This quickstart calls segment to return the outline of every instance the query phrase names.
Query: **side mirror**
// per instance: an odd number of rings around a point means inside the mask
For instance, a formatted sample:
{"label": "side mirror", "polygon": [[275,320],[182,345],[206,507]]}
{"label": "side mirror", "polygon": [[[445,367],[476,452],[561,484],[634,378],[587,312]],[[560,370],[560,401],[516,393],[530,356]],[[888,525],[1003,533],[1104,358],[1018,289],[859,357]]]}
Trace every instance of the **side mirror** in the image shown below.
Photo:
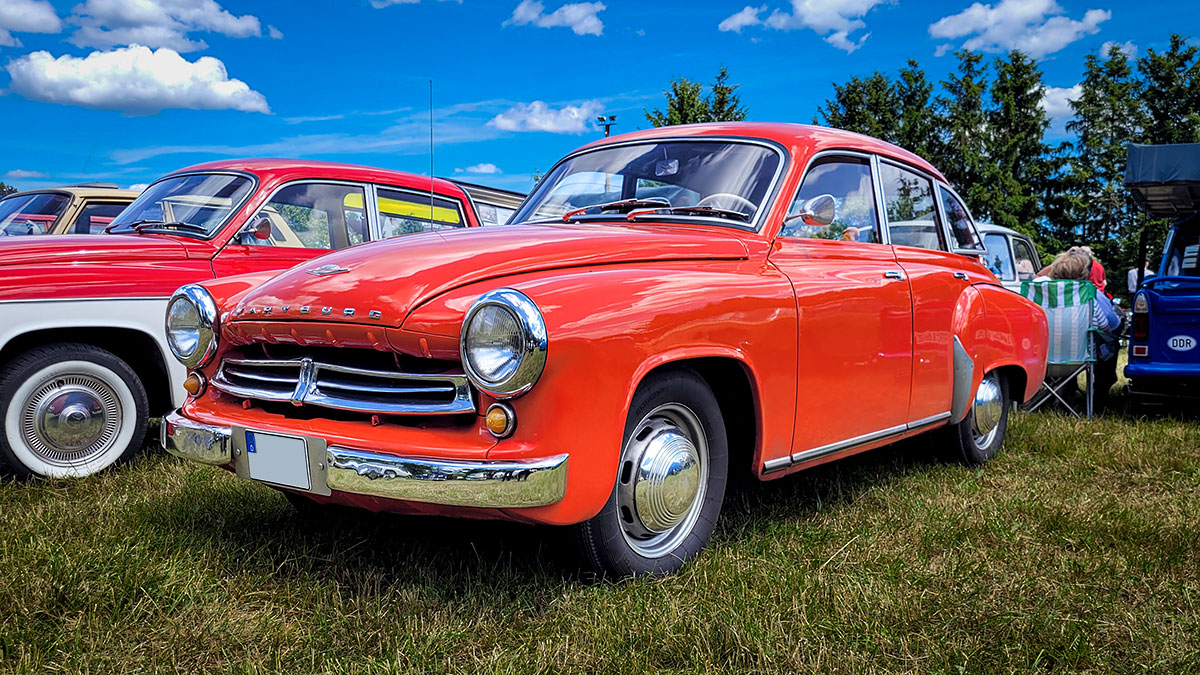
{"label": "side mirror", "polygon": [[784,222],[789,222],[798,218],[803,219],[804,223],[813,226],[828,226],[834,221],[836,214],[836,202],[833,196],[829,194],[822,194],[807,200],[802,206],[800,211],[786,218]]}
{"label": "side mirror", "polygon": [[269,240],[271,235],[271,221],[267,216],[262,216],[252,221],[242,228],[238,235],[251,235],[257,239],[262,240]]}

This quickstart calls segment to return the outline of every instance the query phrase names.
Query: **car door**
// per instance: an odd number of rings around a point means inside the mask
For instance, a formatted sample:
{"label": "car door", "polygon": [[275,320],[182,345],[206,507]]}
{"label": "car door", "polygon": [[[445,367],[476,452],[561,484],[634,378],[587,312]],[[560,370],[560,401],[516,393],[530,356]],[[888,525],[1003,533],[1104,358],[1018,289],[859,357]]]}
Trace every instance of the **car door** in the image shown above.
{"label": "car door", "polygon": [[[911,375],[912,339],[911,300],[907,281],[890,248],[882,242],[870,157],[851,154],[832,154],[818,157],[810,166],[790,208],[788,218],[776,240],[769,260],[789,278],[795,291],[798,316],[797,410],[792,462],[816,460],[904,430]],[[808,200],[823,195],[832,195],[836,206],[832,223],[824,227],[799,215]]]}
{"label": "car door", "polygon": [[[973,282],[995,281],[976,260],[948,250],[983,252],[983,246],[965,208],[951,192],[928,176],[912,168],[881,159],[879,165],[881,193],[890,241],[897,261],[907,275],[912,294],[913,358],[911,397],[907,417],[913,429],[942,421],[950,417],[954,369],[954,320],[957,303]],[[939,204],[940,196],[950,203],[945,218]],[[947,219],[953,223],[945,228]]]}
{"label": "car door", "polygon": [[[213,260],[213,271],[218,277],[229,275],[276,269],[285,269],[322,254],[368,240],[367,187],[361,184],[339,181],[307,180],[289,183],[275,190],[272,195],[239,229]],[[240,229],[257,222],[263,218],[270,222],[270,238],[262,239]]]}

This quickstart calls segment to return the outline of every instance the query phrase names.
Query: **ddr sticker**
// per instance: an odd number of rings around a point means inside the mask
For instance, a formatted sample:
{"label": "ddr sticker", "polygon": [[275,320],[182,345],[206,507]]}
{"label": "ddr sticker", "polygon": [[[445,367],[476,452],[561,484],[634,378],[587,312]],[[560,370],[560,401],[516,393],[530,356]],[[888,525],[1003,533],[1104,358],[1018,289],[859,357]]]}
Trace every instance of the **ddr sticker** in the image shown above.
{"label": "ddr sticker", "polygon": [[1197,340],[1193,337],[1182,335],[1169,338],[1167,342],[1168,347],[1173,350],[1182,352],[1185,351],[1189,351],[1197,346]]}

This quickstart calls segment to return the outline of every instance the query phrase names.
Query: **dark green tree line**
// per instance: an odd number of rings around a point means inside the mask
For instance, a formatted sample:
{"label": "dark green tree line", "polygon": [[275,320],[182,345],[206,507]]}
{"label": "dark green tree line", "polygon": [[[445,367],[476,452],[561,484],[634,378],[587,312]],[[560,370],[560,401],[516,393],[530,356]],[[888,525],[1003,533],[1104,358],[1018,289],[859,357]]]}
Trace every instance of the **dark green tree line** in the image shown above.
{"label": "dark green tree line", "polygon": [[678,78],[672,81],[670,89],[664,91],[666,98],[665,109],[643,110],[647,120],[656,127],[708,122],[735,121],[746,120],[747,110],[741,105],[740,96],[735,92],[740,86],[730,84],[727,67],[722,66],[710,88],[708,96],[703,93],[703,84],[684,78]]}

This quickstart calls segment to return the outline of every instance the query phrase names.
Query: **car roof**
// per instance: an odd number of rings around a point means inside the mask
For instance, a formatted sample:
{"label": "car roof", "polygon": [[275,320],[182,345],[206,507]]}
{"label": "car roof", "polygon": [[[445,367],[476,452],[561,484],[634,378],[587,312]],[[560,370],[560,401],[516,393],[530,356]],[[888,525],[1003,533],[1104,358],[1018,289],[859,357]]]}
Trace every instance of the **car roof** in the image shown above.
{"label": "car roof", "polygon": [[50,193],[67,194],[82,198],[112,198],[133,200],[141,193],[137,191],[116,188],[89,186],[64,186],[59,187],[29,190],[13,193],[4,197],[6,199],[14,197],[36,194],[45,194]]}
{"label": "car roof", "polygon": [[976,226],[980,234],[999,233],[1006,234],[1023,238],[1028,240],[1028,236],[1020,232],[1007,227],[987,222],[975,222]]}
{"label": "car roof", "polygon": [[591,149],[610,144],[641,140],[717,136],[741,137],[771,141],[795,150],[796,146],[807,145],[814,152],[836,149],[870,152],[891,158],[918,168],[947,183],[945,177],[926,160],[915,154],[891,143],[869,136],[839,129],[805,124],[765,122],[720,122],[662,127],[626,133],[593,142],[580,149]]}
{"label": "car roof", "polygon": [[207,171],[231,171],[255,174],[261,179],[268,178],[287,180],[306,178],[326,178],[385,184],[428,191],[432,187],[438,193],[462,196],[464,192],[459,186],[448,180],[381,168],[325,161],[281,158],[247,158],[216,161],[198,164],[174,171],[167,175]]}

